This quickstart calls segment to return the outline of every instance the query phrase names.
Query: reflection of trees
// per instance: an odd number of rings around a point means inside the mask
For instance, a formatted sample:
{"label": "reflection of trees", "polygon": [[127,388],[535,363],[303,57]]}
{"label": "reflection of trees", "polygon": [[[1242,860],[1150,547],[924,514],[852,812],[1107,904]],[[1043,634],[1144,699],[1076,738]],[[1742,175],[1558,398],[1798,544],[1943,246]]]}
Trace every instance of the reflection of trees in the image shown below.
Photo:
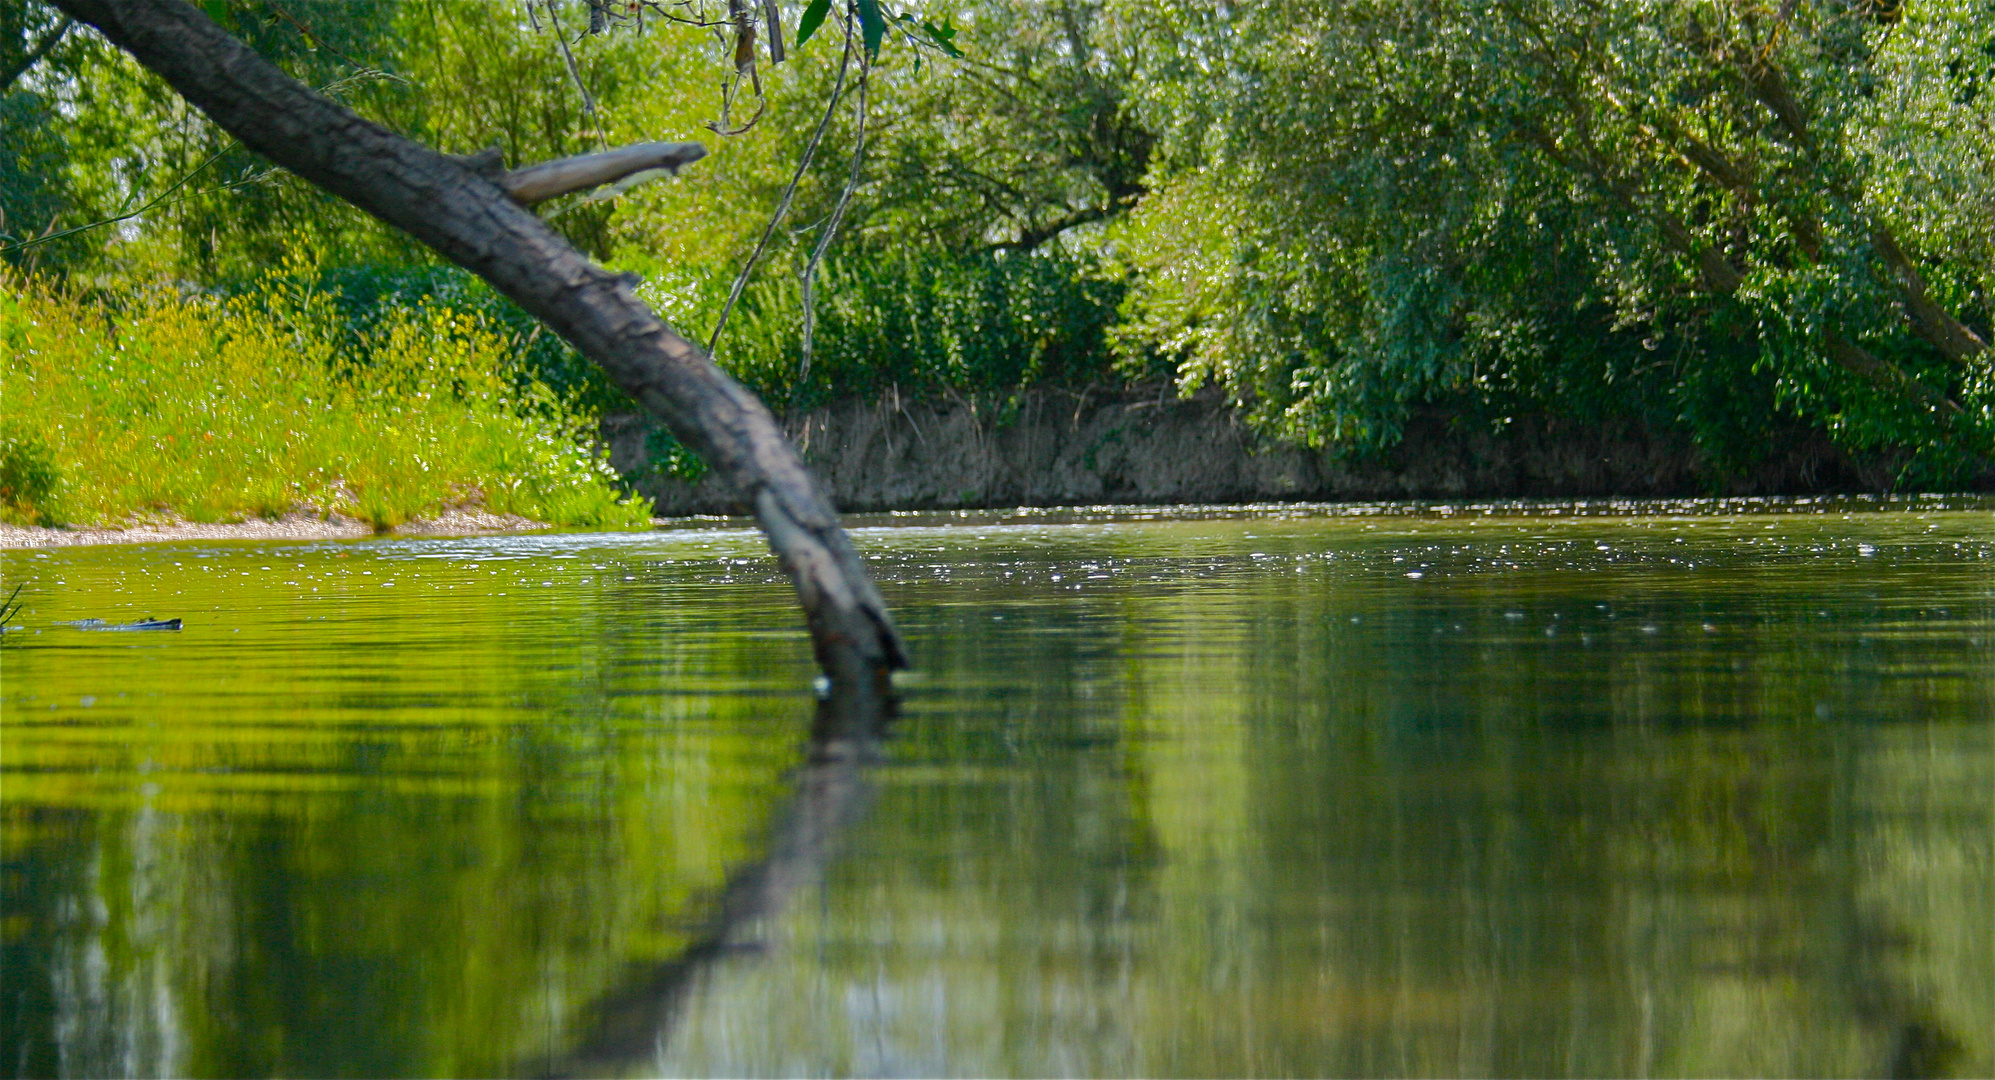
{"label": "reflection of trees", "polygon": [[[62,1060],[65,1072],[98,1075],[495,1074],[521,1058],[566,1044],[577,1006],[621,978],[623,964],[674,954],[685,945],[684,913],[748,852],[796,749],[794,710],[740,688],[796,682],[804,669],[742,632],[768,610],[712,604],[713,589],[618,585],[528,595],[493,567],[424,562],[387,566],[401,587],[336,598],[340,618],[302,624],[295,597],[263,595],[267,583],[215,585],[230,562],[210,574],[151,568],[165,590],[184,589],[189,610],[277,611],[209,650],[195,637],[135,662],[128,649],[9,650],[7,750],[7,1045],[28,1055],[5,1068]],[[83,692],[104,698],[88,715],[22,716],[12,698],[28,689],[70,701]],[[297,578],[326,586],[345,565],[315,554]]]}
{"label": "reflection of trees", "polygon": [[1320,965],[1347,989],[1310,1009],[1279,992],[1297,972],[1235,990],[1273,1023],[1286,1068],[1313,1062],[1361,1072],[1834,1073],[1851,1069],[1931,1076],[1967,1060],[1961,1025],[1989,998],[1957,976],[1951,1008],[1937,1007],[1918,957],[1934,934],[1957,940],[1972,882],[1958,881],[1918,920],[1879,902],[1867,870],[1904,845],[1973,843],[1955,820],[1902,819],[1885,829],[1863,806],[1897,779],[1849,776],[1880,728],[1833,719],[1852,708],[1866,717],[1965,717],[1989,713],[1987,683],[1924,663],[1931,640],[1859,643],[1821,630],[1860,623],[1889,638],[1892,612],[1853,611],[1846,592],[1722,579],[1690,588],[1572,593],[1552,580],[1534,597],[1528,582],[1496,604],[1473,587],[1391,600],[1326,590],[1260,604],[1229,681],[1247,699],[1239,775],[1248,788],[1236,828],[1270,878],[1247,884],[1245,897],[1295,896],[1282,882],[1315,878],[1324,909],[1247,911],[1232,942],[1279,970]]}
{"label": "reflection of trees", "polygon": [[[717,973],[687,1002],[659,1065],[667,1072],[916,1072],[974,1068],[1030,1074],[1931,1074],[1972,1071],[1987,1052],[1973,1026],[1989,1005],[1986,861],[1974,862],[1988,818],[1912,804],[1911,790],[1969,800],[1985,789],[1989,755],[1964,718],[1995,714],[1995,689],[1927,626],[1829,577],[1631,573],[1452,575],[1444,588],[1387,586],[1360,550],[1295,571],[1214,555],[1153,564],[1157,547],[1113,552],[1126,585],[1051,599],[1047,574],[1108,561],[1114,539],[1080,538],[953,565],[948,584],[900,592],[901,609],[929,664],[874,807],[818,898],[784,917],[794,947]],[[1991,612],[1956,608],[1962,626],[1988,626]],[[1932,738],[1924,757],[1879,750]],[[1253,541],[1279,564],[1283,539]]]}
{"label": "reflection of trees", "polygon": [[[1112,623],[1084,606],[1022,604],[1020,594],[979,579],[897,589],[896,607],[916,615],[908,631],[924,659],[923,678],[907,701],[869,815],[853,830],[813,901],[793,903],[777,929],[788,946],[749,961],[714,968],[685,1006],[655,1068],[731,1074],[785,1071],[935,1075],[1002,1060],[1020,1074],[1066,1075],[1129,1033],[1114,998],[1134,969],[1135,929],[1149,917],[1160,853],[1149,823],[1148,793],[1126,716],[1125,656],[1113,648]],[[990,653],[991,646],[1021,636],[1037,644],[1029,655]],[[1090,622],[1112,632],[1107,638],[1084,632]],[[1020,628],[993,633],[1005,621]]]}
{"label": "reflection of trees", "polygon": [[[287,962],[327,967],[381,961],[397,1018],[365,1031],[380,1002],[269,1013],[257,1022],[291,1040],[336,1016],[433,1071],[613,1072],[662,1051],[666,1068],[731,1072],[1007,1069],[1020,1073],[1985,1074],[1991,987],[1988,775],[1995,686],[1921,610],[1948,605],[1961,635],[1985,633],[1995,611],[1937,575],[1892,607],[1828,577],[1506,574],[1386,588],[1360,552],[1278,573],[1202,552],[1174,579],[1165,562],[1138,563],[1126,585],[1052,594],[1045,574],[1107,559],[1090,538],[954,561],[948,573],[895,586],[926,667],[879,767],[871,744],[831,731],[784,795],[773,777],[793,753],[792,732],[766,701],[700,694],[717,672],[758,671],[768,654],[702,592],[625,620],[611,597],[580,653],[536,652],[561,610],[481,645],[440,635],[397,670],[363,650],[386,698],[421,689],[424,666],[462,658],[447,675],[546,718],[477,740],[432,723],[345,731],[339,751],[408,787],[322,793],[190,789],[198,755],[162,775],[184,834],[140,833],[127,813],[33,827],[67,837],[11,868],[62,894],[111,897],[110,931],[83,923],[59,946],[72,963],[100,940],[121,987],[164,969],[177,1002],[279,959],[252,921],[322,950]],[[189,901],[180,937],[146,955],[216,957],[206,968],[135,960],[129,897],[142,879],[179,897],[236,897],[230,910]],[[259,875],[312,881],[325,898],[261,889]],[[176,1028],[190,1048],[259,1028]],[[287,1071],[311,1071],[294,1045],[259,1050]],[[451,776],[506,776],[488,788],[450,789]],[[685,648],[657,675],[662,632]],[[1152,560],[1169,538],[1113,555]],[[427,779],[413,764],[456,761]]]}

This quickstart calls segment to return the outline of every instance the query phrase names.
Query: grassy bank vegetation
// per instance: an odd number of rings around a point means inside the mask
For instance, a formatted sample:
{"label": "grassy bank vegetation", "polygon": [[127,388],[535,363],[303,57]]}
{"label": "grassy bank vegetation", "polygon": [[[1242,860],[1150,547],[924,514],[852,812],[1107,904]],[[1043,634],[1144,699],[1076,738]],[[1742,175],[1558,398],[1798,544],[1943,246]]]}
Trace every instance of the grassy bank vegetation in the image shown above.
{"label": "grassy bank vegetation", "polygon": [[[968,0],[947,6],[963,61],[895,39],[871,61],[842,51],[844,4],[780,66],[765,65],[725,120],[716,84],[736,69],[733,35],[621,14],[588,34],[591,5],[381,0],[209,0],[202,8],[288,70],[373,119],[453,154],[498,145],[513,166],[649,139],[701,139],[713,153],[680,177],[602,199],[571,197],[542,207],[546,220],[607,267],[640,275],[644,298],[692,339],[715,339],[732,282],[752,265],[715,356],[778,409],[882,391],[1005,398],[1028,384],[1174,380],[1186,394],[1213,385],[1267,435],[1358,456],[1391,449],[1417,414],[1500,428],[1519,419],[1627,426],[1689,439],[1718,483],[1798,438],[1825,440],[1912,488],[1944,489],[1986,472],[1995,439],[1995,26],[1987,0],[1676,4],[1615,0],[1580,9],[1552,0],[1498,6],[1417,0],[1217,6],[1203,0]],[[163,308],[159,291],[228,298],[200,318],[233,320],[235,338],[282,340],[300,319],[340,380],[422,367],[395,342],[490,340],[505,407],[470,393],[399,401],[413,415],[460,407],[479,424],[506,415],[581,439],[588,418],[633,406],[574,354],[492,293],[366,217],[249,155],[127,59],[38,0],[0,9],[0,72],[37,57],[0,95],[0,260],[90,293],[110,321]],[[440,483],[406,454],[398,490],[498,494],[483,456]],[[81,514],[93,466],[39,427],[35,453],[53,454]],[[285,475],[314,506],[363,473]],[[660,468],[699,470],[669,438],[655,446]],[[597,472],[573,469],[580,504],[598,504]],[[8,411],[56,416],[56,406],[8,401]]]}
{"label": "grassy bank vegetation", "polygon": [[266,289],[224,300],[157,289],[124,291],[115,304],[85,299],[51,284],[16,277],[0,280],[0,395],[6,406],[0,434],[0,517],[18,524],[115,523],[164,513],[207,523],[303,511],[354,516],[385,530],[413,517],[467,504],[560,524],[609,527],[647,524],[647,509],[620,497],[613,475],[586,443],[586,419],[536,379],[517,377],[512,340],[505,330],[458,311],[403,309],[361,332],[319,294]]}

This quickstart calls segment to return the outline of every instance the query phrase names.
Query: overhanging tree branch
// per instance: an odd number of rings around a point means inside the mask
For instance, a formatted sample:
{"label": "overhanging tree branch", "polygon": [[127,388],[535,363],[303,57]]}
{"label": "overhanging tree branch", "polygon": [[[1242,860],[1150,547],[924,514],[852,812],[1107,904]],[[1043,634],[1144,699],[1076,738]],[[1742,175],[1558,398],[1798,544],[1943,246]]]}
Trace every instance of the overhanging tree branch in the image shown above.
{"label": "overhanging tree branch", "polygon": [[74,23],[74,19],[66,16],[57,26],[47,33],[41,41],[25,53],[14,65],[0,73],[0,93],[9,89],[13,83],[29,70],[57,45]]}
{"label": "overhanging tree branch", "polygon": [[832,510],[764,405],[638,300],[630,280],[596,266],[514,199],[488,172],[394,134],[293,80],[182,0],[54,0],[63,11],[98,28],[250,149],[431,247],[487,281],[561,335],[708,460],[752,505],[804,608],[818,662],[830,678],[834,694],[859,705],[882,692],[887,672],[906,663],[886,606]]}

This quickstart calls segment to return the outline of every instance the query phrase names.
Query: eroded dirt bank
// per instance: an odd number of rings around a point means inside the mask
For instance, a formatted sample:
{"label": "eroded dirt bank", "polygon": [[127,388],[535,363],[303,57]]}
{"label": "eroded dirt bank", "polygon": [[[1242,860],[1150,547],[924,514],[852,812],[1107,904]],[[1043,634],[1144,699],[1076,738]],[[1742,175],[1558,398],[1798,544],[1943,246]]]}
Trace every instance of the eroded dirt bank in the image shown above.
{"label": "eroded dirt bank", "polygon": [[[1858,465],[1817,436],[1779,447],[1746,474],[1721,478],[1682,436],[1541,419],[1515,422],[1504,428],[1435,413],[1416,418],[1398,449],[1362,462],[1257,438],[1215,392],[1184,400],[1167,393],[1035,390],[1008,412],[988,402],[912,400],[893,394],[853,400],[785,417],[785,427],[844,511],[1072,505],[1548,497],[1656,497],[1891,491],[1894,471],[1886,464]],[[652,422],[640,416],[617,416],[604,423],[614,466],[635,479],[661,515],[740,513],[744,509],[715,477],[689,483],[657,471],[645,449]],[[1995,490],[1995,469],[1985,470],[1972,489]]]}

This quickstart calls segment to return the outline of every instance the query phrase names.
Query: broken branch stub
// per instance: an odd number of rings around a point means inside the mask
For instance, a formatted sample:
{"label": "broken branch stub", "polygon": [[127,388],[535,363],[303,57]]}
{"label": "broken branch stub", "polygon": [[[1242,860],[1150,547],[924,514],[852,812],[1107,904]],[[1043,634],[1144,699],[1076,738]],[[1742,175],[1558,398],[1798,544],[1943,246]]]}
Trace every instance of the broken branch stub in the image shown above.
{"label": "broken branch stub", "polygon": [[681,168],[704,157],[707,152],[703,144],[686,142],[652,142],[632,145],[609,151],[560,159],[512,171],[497,178],[498,185],[518,203],[529,206],[563,195],[617,182],[644,173],[676,174]]}
{"label": "broken branch stub", "polygon": [[887,607],[833,511],[764,404],[639,301],[629,280],[594,264],[506,192],[491,154],[455,159],[389,131],[292,79],[183,0],[53,0],[58,9],[94,26],[253,151],[413,237],[480,277],[559,334],[700,454],[755,508],[772,548],[794,583],[806,616],[817,660],[832,682],[835,697],[861,703],[886,691],[886,674],[907,664]]}

